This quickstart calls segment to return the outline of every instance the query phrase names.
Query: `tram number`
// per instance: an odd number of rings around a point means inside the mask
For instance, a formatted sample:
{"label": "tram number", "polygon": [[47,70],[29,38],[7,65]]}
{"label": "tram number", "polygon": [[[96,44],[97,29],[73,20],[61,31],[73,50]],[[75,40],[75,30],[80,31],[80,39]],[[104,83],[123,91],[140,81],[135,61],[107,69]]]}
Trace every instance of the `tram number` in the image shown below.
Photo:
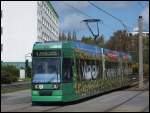
{"label": "tram number", "polygon": [[33,51],[33,57],[58,57],[62,54],[61,53],[60,51]]}

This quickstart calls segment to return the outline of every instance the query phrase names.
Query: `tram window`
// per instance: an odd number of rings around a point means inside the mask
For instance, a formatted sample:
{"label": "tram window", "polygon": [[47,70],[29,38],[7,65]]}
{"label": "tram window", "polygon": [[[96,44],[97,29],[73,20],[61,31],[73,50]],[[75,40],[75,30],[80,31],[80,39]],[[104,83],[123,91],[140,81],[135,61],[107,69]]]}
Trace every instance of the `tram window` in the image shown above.
{"label": "tram window", "polygon": [[42,73],[44,70],[42,65],[37,66],[37,67],[36,71],[37,69],[37,73]]}
{"label": "tram window", "polygon": [[64,58],[63,61],[63,68],[62,66],[63,70],[63,82],[71,82],[73,77],[72,67],[73,63],[71,59],[68,58]]}

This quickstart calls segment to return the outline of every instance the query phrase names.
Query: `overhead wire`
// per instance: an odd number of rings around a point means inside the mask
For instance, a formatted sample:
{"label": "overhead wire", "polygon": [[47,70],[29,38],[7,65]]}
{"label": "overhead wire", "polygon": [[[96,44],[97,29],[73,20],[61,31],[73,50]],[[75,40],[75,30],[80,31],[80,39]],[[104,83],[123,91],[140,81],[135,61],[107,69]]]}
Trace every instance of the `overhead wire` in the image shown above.
{"label": "overhead wire", "polygon": [[65,2],[63,2],[64,4],[76,10],[82,14],[90,18],[94,18],[93,17],[88,15],[80,10],[67,3]]}
{"label": "overhead wire", "polygon": [[[78,9],[69,4],[65,2],[62,2],[69,7],[72,7],[70,8],[74,9],[84,15],[92,19],[95,17],[89,15]],[[110,27],[110,26],[106,24],[100,19],[101,20],[103,25],[107,27],[105,28],[109,28],[110,30],[114,30],[114,29]]]}
{"label": "overhead wire", "polygon": [[[93,3],[89,1],[87,2],[90,4],[104,13],[110,16],[121,23],[125,30],[125,34],[127,37],[128,29],[128,28],[126,24],[120,19],[112,15],[112,14],[105,10],[99,7]],[[126,40],[127,42],[127,38],[125,38]]]}
{"label": "overhead wire", "polygon": [[106,11],[103,9],[99,7],[93,3],[89,1],[87,2],[90,4],[101,11],[115,19],[121,23],[126,31],[128,31],[127,25],[125,24],[124,23],[122,20],[114,16],[110,13],[107,11]]}
{"label": "overhead wire", "polygon": [[139,6],[142,8],[144,8],[143,4],[139,1],[138,2]]}

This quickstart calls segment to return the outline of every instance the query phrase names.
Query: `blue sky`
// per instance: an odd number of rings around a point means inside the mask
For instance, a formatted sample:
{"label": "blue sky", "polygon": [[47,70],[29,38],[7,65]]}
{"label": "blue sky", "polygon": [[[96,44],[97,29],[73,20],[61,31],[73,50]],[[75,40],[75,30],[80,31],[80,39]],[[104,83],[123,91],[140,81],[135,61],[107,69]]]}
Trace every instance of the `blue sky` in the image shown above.
{"label": "blue sky", "polygon": [[[55,9],[58,13],[60,18],[60,26],[61,24],[60,30],[69,31],[70,29],[70,31],[74,29],[75,30],[77,34],[79,39],[84,35],[85,36],[91,36],[91,34],[88,30],[84,23],[80,23],[81,20],[86,19],[90,19],[78,11],[66,5],[67,4],[68,4],[80,10],[88,15],[93,17],[96,18],[102,19],[102,20],[104,24],[99,24],[100,31],[100,35],[104,34],[105,40],[108,40],[114,31],[121,29],[122,30],[124,29],[122,25],[116,20],[108,15],[92,6],[86,1],[52,1],[52,3]],[[122,20],[128,27],[128,31],[131,32],[136,29],[138,24],[137,22],[139,15],[142,15],[144,19],[144,25],[146,31],[149,31],[149,26],[148,28],[149,22],[149,2],[147,1],[90,1],[93,3],[110,13],[114,16]],[[94,29],[94,23],[93,26],[93,31],[97,32],[96,31],[96,29]]]}

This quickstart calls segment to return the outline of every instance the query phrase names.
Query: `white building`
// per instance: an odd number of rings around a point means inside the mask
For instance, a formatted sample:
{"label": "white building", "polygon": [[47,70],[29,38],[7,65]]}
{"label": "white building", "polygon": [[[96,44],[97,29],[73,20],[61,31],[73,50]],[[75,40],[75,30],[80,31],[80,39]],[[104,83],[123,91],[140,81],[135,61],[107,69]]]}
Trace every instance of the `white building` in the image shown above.
{"label": "white building", "polygon": [[3,12],[3,16],[1,19],[1,25],[3,28],[3,32],[1,36],[1,42],[4,46],[3,47],[3,51],[1,55],[2,60],[8,62],[14,62],[18,61],[19,62],[23,62],[25,58],[25,54],[30,53],[32,52],[32,48],[34,43],[37,41],[43,41],[58,40],[59,38],[59,18],[50,1],[1,1],[1,9]]}
{"label": "white building", "polygon": [[37,34],[38,41],[40,41],[47,40],[45,41],[54,40],[58,40],[59,38],[59,20],[58,15],[49,1],[38,1],[37,4],[37,28],[38,36]]}
{"label": "white building", "polygon": [[[147,37],[145,36],[149,37],[149,32],[142,32],[142,36],[144,36]],[[136,35],[140,32],[130,32],[127,34],[132,35]]]}
{"label": "white building", "polygon": [[[1,25],[1,36],[3,32],[3,27]],[[1,46],[1,53],[2,51],[3,47],[2,49],[3,45],[2,43]],[[1,12],[1,20],[2,18],[3,13],[2,15],[2,9]]]}

